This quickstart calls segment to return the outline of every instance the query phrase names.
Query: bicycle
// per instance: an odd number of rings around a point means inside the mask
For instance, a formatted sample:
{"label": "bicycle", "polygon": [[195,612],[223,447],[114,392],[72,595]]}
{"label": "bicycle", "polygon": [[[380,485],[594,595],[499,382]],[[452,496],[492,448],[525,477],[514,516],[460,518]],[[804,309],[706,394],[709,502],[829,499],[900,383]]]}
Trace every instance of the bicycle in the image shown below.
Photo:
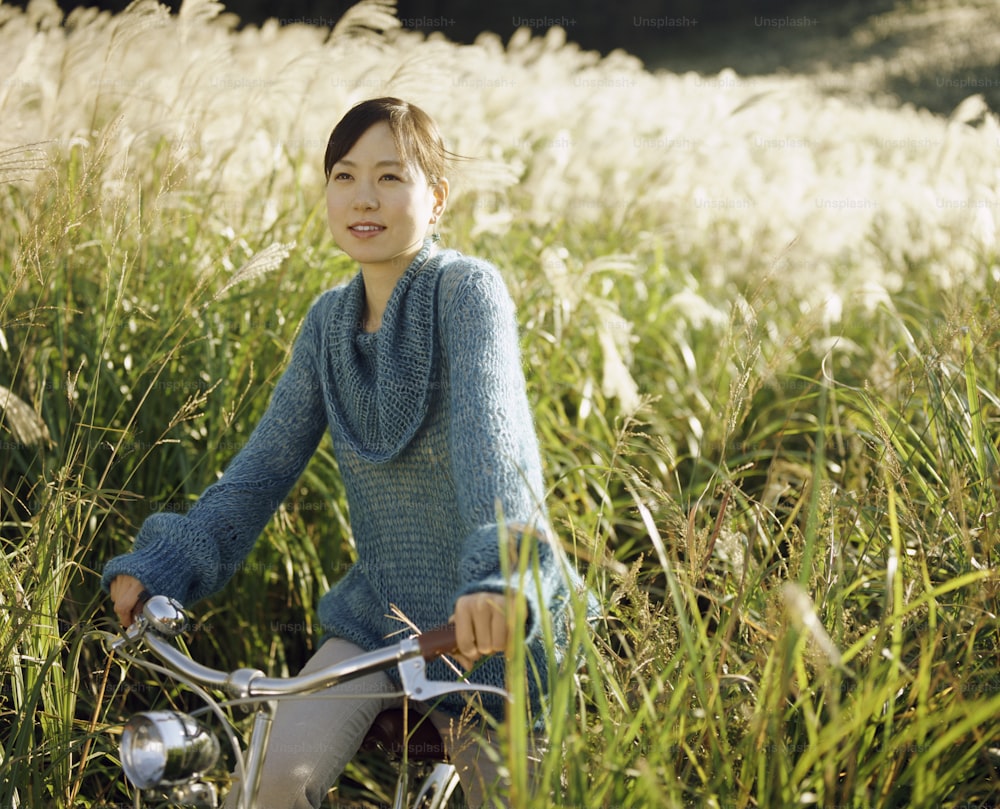
{"label": "bicycle", "polygon": [[[206,707],[189,714],[174,710],[143,711],[126,721],[119,747],[122,770],[135,788],[135,808],[140,809],[144,791],[156,791],[156,799],[166,806],[214,809],[218,806],[218,792],[214,784],[203,777],[216,765],[221,750],[218,738],[197,718],[203,713],[212,713],[220,722],[235,757],[240,809],[253,808],[275,707],[280,699],[312,693],[373,673],[398,666],[403,695],[421,702],[459,691],[492,692],[510,698],[503,688],[473,683],[428,680],[425,675],[426,661],[457,651],[454,626],[441,627],[307,674],[288,678],[268,677],[259,669],[243,668],[228,672],[212,669],[195,661],[169,641],[183,633],[188,623],[182,604],[162,595],[147,599],[141,613],[123,635],[111,636],[110,650],[130,663],[168,676],[188,687],[206,703]],[[363,744],[363,749],[379,749],[398,762],[398,775],[392,809],[442,809],[458,785],[457,770],[445,760],[443,744],[433,723],[421,720],[409,734],[403,707],[380,712]],[[257,706],[245,756],[233,727],[224,709],[233,705]],[[434,765],[411,801],[408,763],[423,762]],[[142,644],[166,665],[161,666],[131,652]],[[217,701],[208,689],[228,694],[228,700]]]}

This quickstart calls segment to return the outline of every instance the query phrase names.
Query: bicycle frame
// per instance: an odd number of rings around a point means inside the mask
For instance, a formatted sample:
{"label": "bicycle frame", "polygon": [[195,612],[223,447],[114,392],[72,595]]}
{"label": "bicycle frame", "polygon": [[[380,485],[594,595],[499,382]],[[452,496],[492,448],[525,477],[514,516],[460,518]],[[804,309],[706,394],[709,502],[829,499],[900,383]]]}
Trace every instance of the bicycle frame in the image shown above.
{"label": "bicycle frame", "polygon": [[[230,672],[215,670],[197,663],[168,640],[183,633],[188,623],[182,605],[164,596],[153,596],[144,606],[141,614],[125,632],[110,643],[111,651],[136,665],[166,674],[197,693],[220,721],[235,755],[240,794],[239,809],[250,809],[255,802],[276,703],[283,697],[314,693],[370,673],[398,667],[403,695],[421,702],[459,691],[492,692],[510,698],[502,688],[466,682],[440,682],[426,679],[425,662],[456,650],[453,627],[443,627],[295,678],[272,678],[257,669],[243,668]],[[218,804],[214,786],[199,779],[212,766],[220,748],[217,741],[191,715],[163,711],[141,713],[127,721],[121,742],[122,762],[126,775],[136,788],[136,807],[142,789],[164,789],[175,806],[214,807]],[[257,706],[245,758],[222,707],[237,704]],[[434,806],[443,805],[455,784],[456,776],[452,765],[442,764],[436,768],[417,796],[417,806],[425,794],[436,794]],[[405,766],[401,771],[395,799],[398,809],[404,809],[407,789]],[[165,664],[163,668],[131,653],[140,643]],[[230,698],[221,704],[206,689],[223,692]]]}

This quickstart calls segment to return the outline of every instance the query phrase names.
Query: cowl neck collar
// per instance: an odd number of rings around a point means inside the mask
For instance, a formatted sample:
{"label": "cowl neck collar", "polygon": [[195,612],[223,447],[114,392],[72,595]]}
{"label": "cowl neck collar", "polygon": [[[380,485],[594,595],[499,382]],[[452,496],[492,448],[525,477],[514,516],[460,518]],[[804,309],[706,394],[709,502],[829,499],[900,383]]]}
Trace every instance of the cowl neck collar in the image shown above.
{"label": "cowl neck collar", "polygon": [[337,297],[330,313],[323,354],[327,360],[323,382],[332,421],[350,447],[366,460],[377,463],[392,460],[406,447],[424,421],[432,395],[435,366],[437,284],[446,251],[434,251],[435,244],[429,238],[394,287],[386,306],[379,330],[365,334],[361,329],[365,306],[365,290],[362,272],[357,274]]}

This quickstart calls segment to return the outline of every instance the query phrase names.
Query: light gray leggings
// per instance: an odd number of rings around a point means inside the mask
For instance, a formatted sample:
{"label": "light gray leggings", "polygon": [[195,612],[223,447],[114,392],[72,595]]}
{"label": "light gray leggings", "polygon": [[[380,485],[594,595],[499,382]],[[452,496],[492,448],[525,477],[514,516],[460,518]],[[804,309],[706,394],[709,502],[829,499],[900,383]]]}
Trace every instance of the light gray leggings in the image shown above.
{"label": "light gray leggings", "polygon": [[[376,716],[383,710],[401,705],[402,701],[388,677],[380,671],[305,698],[278,701],[262,771],[261,786],[254,809],[317,809],[340,774],[357,752]],[[439,711],[431,711],[428,716],[440,733],[450,760],[457,768],[467,803],[473,809],[482,806],[487,786],[498,780],[498,766],[483,749],[481,738],[489,745],[493,741],[487,728],[460,722]],[[326,641],[302,669],[302,674],[334,664],[363,652],[359,647],[345,640],[333,638]],[[235,809],[237,790],[234,786],[225,803],[226,809]]]}

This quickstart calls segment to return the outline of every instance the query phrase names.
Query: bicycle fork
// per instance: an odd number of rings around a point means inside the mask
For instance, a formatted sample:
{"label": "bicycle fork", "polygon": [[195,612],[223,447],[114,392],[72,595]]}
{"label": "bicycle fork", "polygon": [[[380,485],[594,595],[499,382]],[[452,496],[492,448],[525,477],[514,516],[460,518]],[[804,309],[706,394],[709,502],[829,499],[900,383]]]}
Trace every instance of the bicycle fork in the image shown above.
{"label": "bicycle fork", "polygon": [[275,702],[269,701],[266,705],[262,705],[256,710],[253,725],[250,745],[246,757],[245,775],[246,783],[240,783],[236,788],[240,789],[238,805],[239,809],[253,809],[251,802],[254,796],[258,794],[262,773],[263,756],[266,751],[273,722],[273,716],[276,706]]}

